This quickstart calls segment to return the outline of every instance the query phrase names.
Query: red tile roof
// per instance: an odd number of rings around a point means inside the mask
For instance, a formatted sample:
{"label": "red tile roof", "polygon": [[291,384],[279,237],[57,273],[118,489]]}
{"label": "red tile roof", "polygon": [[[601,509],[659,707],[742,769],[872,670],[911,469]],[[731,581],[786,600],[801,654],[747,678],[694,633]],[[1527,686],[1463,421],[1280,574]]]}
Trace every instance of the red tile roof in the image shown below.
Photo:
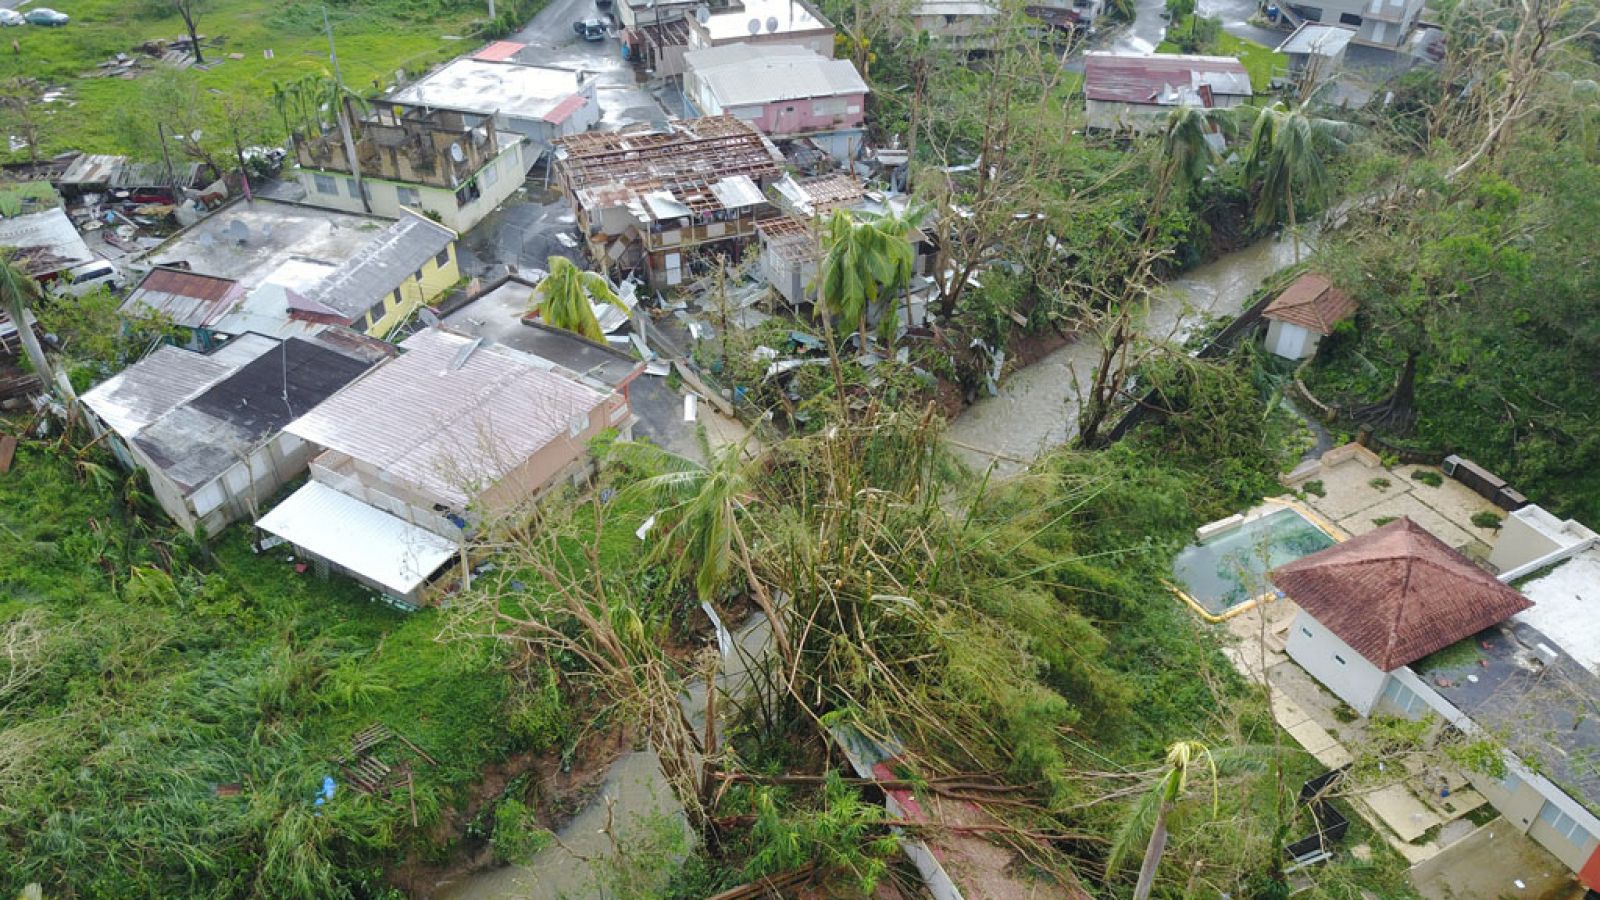
{"label": "red tile roof", "polygon": [[472,55],[479,60],[497,62],[511,60],[527,45],[509,41],[494,41]]}
{"label": "red tile roof", "polygon": [[1531,602],[1406,517],[1375,530],[1271,571],[1270,580],[1306,612],[1382,671],[1397,669],[1533,606]]}
{"label": "red tile roof", "polygon": [[1334,326],[1355,312],[1358,306],[1358,301],[1336,288],[1327,277],[1314,273],[1306,273],[1301,276],[1268,305],[1262,314],[1266,318],[1296,324],[1324,335],[1331,334]]}

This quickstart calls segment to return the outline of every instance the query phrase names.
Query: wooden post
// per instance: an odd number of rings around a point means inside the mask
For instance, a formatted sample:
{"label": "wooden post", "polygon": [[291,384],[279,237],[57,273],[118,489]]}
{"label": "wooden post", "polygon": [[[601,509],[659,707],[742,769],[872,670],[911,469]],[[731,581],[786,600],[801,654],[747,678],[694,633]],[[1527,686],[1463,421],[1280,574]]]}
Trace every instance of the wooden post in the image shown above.
{"label": "wooden post", "polygon": [[716,668],[710,668],[706,674],[706,687],[707,691],[705,733],[702,750],[702,760],[701,803],[708,807],[714,792],[715,768],[713,760],[716,750],[717,695]]}

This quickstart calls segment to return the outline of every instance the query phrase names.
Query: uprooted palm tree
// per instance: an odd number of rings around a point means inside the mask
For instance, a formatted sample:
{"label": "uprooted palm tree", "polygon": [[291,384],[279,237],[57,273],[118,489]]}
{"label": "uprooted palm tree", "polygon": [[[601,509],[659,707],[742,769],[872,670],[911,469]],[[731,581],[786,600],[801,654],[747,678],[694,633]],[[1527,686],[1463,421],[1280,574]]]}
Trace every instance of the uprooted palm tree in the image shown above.
{"label": "uprooted palm tree", "polygon": [[1271,746],[1225,748],[1214,751],[1199,741],[1178,741],[1168,747],[1165,764],[1148,789],[1133,806],[1113,840],[1106,862],[1106,878],[1111,879],[1141,841],[1145,841],[1145,850],[1133,896],[1134,900],[1147,900],[1169,838],[1169,816],[1185,797],[1192,775],[1208,776],[1212,787],[1211,814],[1215,816],[1220,806],[1219,778],[1230,770],[1257,768],[1266,757],[1278,752]]}
{"label": "uprooted palm tree", "polygon": [[698,600],[713,604],[731,580],[734,564],[738,564],[754,600],[770,622],[774,641],[787,667],[792,661],[786,629],[766,587],[756,575],[751,552],[744,530],[753,483],[753,462],[746,458],[744,445],[731,443],[711,452],[706,465],[646,443],[620,442],[611,447],[611,459],[661,473],[632,484],[627,490],[642,492],[658,505],[654,527],[660,535],[649,557],[655,562],[669,562],[675,581],[692,581]]}
{"label": "uprooted palm tree", "polygon": [[54,390],[57,382],[53,375],[49,362],[31,326],[27,310],[42,297],[42,292],[37,282],[23,270],[14,248],[0,248],[0,307],[14,323],[30,364],[46,390]]}
{"label": "uprooted palm tree", "polygon": [[1246,180],[1255,190],[1254,223],[1262,229],[1285,221],[1293,241],[1295,263],[1300,262],[1300,247],[1296,214],[1297,201],[1320,202],[1326,198],[1329,185],[1324,158],[1343,143],[1344,123],[1310,116],[1303,105],[1291,107],[1280,101],[1255,112],[1245,156],[1244,171]]}
{"label": "uprooted palm tree", "polygon": [[580,270],[572,261],[564,257],[551,256],[549,274],[534,290],[535,306],[544,324],[574,332],[598,343],[604,343],[605,337],[593,309],[593,303],[606,303],[627,310],[604,277],[598,273]]}
{"label": "uprooted palm tree", "polygon": [[835,210],[824,226],[823,241],[825,252],[819,275],[819,299],[826,314],[835,315],[858,331],[862,352],[868,348],[867,322],[872,311],[884,300],[892,300],[896,292],[909,283],[916,253],[911,242],[913,215],[910,210],[898,215],[869,216],[858,219],[843,210]]}

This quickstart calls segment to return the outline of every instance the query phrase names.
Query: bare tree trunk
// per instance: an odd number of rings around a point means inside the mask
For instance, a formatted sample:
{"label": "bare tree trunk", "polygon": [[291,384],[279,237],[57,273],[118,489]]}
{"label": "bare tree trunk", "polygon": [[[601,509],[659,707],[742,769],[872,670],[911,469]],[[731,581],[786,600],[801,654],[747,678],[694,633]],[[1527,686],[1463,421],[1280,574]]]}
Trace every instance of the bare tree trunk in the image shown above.
{"label": "bare tree trunk", "polygon": [[1166,822],[1168,807],[1166,803],[1162,803],[1158,808],[1151,836],[1142,862],[1138,880],[1133,895],[1133,900],[1148,900],[1156,873],[1166,845],[1168,837]]}
{"label": "bare tree trunk", "polygon": [[203,64],[204,60],[197,32],[197,23],[195,11],[189,2],[179,2],[178,10],[183,20],[190,38],[192,51],[196,64]]}

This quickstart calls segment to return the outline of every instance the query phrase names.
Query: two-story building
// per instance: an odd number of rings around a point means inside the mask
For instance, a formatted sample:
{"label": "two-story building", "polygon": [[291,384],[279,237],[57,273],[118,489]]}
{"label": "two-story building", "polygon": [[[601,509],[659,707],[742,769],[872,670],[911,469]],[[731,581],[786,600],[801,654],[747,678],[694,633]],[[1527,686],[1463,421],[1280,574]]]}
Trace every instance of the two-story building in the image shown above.
{"label": "two-story building", "polygon": [[831,58],[834,54],[835,26],[808,0],[739,0],[723,6],[706,8],[706,15],[690,14],[683,18],[688,27],[688,47],[690,51],[742,43],[766,47],[778,45],[797,45],[807,47],[822,56]]}
{"label": "two-story building", "polygon": [[291,317],[326,321],[347,326],[377,337],[384,337],[414,314],[418,308],[444,293],[461,278],[455,251],[456,232],[407,209],[399,220],[377,237],[357,257],[307,290],[304,294],[289,293],[286,305]]}
{"label": "two-story building", "polygon": [[693,114],[710,116],[727,114],[752,124],[774,140],[807,138],[839,160],[847,160],[860,150],[864,139],[864,109],[868,87],[850,61],[823,56],[806,46],[736,44],[691,51],[685,55],[684,94]]}
{"label": "two-story building", "polygon": [[556,173],[591,255],[605,271],[640,272],[654,288],[681,284],[715,256],[735,259],[754,238],[756,221],[773,213],[764,191],[780,177],[782,157],[772,143],[751,124],[727,115],[670,122],[664,131],[640,126],[613,132],[577,135],[557,141]]}
{"label": "two-story building", "polygon": [[524,137],[500,130],[493,118],[459,110],[406,105],[390,100],[377,103],[370,114],[359,118],[351,114],[355,161],[349,159],[340,131],[335,127],[314,135],[295,134],[294,139],[298,181],[305,190],[307,204],[352,212],[367,212],[398,219],[403,209],[416,209],[459,233],[469,230],[521,187],[530,164],[523,156]]}
{"label": "two-story building", "polygon": [[343,573],[411,608],[427,602],[427,584],[460,552],[468,536],[483,523],[525,507],[552,487],[586,477],[591,467],[588,442],[610,427],[626,433],[633,420],[625,397],[565,371],[550,361],[444,329],[432,327],[401,342],[399,356],[376,368],[288,424],[284,431],[312,447],[311,481],[256,522],[259,528],[291,543],[323,570]]}
{"label": "two-story building", "polygon": [[1351,42],[1388,49],[1395,49],[1404,45],[1417,24],[1425,5],[1425,0],[1310,0],[1280,6],[1291,23],[1297,26],[1306,22],[1340,26],[1355,30]]}

